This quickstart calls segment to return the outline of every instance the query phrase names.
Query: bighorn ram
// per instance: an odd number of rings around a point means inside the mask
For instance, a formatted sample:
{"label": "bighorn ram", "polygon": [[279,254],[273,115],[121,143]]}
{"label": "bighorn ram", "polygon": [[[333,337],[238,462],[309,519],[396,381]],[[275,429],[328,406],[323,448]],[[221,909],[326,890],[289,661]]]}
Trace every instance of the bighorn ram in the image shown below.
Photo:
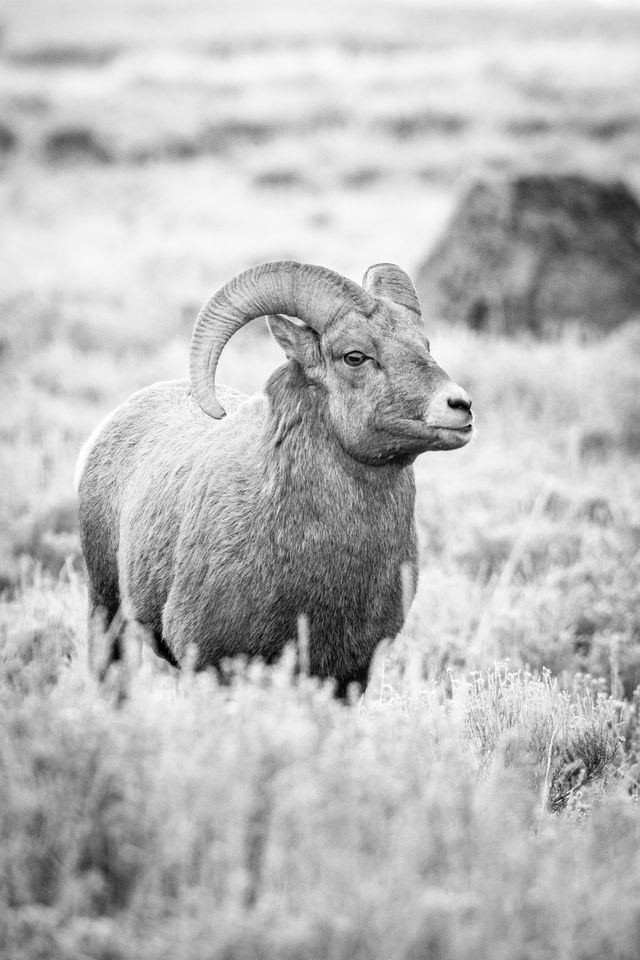
{"label": "bighorn ram", "polygon": [[[240,653],[272,662],[295,636],[299,614],[309,621],[308,658],[312,674],[335,678],[339,696],[355,681],[365,688],[372,655],[381,639],[395,637],[403,622],[403,566],[417,575],[413,460],[423,451],[454,449],[468,443],[473,431],[470,397],[431,358],[416,291],[408,275],[395,265],[381,264],[368,268],[361,286],[323,267],[287,261],[262,264],[232,279],[208,300],[196,320],[190,354],[190,381],[160,382],[136,393],[107,417],[86,444],[77,467],[82,546],[88,572],[90,616],[101,610],[108,624],[118,612],[146,627],[158,653],[179,666],[190,644],[195,645],[197,669]],[[215,385],[216,366],[226,342],[243,324],[264,315],[289,360],[269,378],[264,394],[248,397]]]}

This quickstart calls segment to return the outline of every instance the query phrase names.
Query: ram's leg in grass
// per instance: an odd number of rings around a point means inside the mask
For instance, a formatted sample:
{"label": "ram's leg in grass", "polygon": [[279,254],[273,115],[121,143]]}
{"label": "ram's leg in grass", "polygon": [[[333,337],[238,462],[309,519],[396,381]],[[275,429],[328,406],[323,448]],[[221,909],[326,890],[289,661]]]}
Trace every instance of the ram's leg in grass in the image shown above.
{"label": "ram's leg in grass", "polygon": [[355,699],[365,693],[368,684],[369,676],[369,666],[353,673],[347,677],[339,679],[336,684],[336,697],[341,700],[348,701],[355,693]]}
{"label": "ram's leg in grass", "polygon": [[88,618],[88,645],[89,665],[101,682],[104,680],[111,665],[122,658],[123,644],[122,637],[125,626],[125,620],[119,605],[115,606],[103,603],[101,598],[97,598],[90,590]]}
{"label": "ram's leg in grass", "polygon": [[160,631],[142,625],[147,632],[150,644],[155,654],[159,657],[165,660],[174,667],[178,666],[177,660],[164,640]]}

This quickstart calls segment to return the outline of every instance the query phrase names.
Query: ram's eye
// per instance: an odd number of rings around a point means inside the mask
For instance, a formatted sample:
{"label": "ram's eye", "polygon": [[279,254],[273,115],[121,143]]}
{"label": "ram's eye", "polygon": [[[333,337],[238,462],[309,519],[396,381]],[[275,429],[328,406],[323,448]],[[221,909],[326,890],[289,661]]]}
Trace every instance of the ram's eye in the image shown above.
{"label": "ram's eye", "polygon": [[343,355],[343,359],[346,365],[350,367],[361,367],[369,357],[358,351],[352,351]]}

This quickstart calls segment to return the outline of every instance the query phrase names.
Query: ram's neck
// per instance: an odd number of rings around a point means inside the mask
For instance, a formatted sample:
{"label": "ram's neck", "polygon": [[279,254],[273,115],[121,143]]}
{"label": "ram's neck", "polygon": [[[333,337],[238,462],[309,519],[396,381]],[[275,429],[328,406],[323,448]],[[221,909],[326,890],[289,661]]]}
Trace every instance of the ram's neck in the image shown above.
{"label": "ram's neck", "polygon": [[277,370],[267,383],[266,392],[270,404],[266,432],[265,464],[270,485],[281,488],[284,494],[298,493],[302,500],[313,502],[336,500],[352,508],[359,506],[366,511],[379,511],[384,509],[386,499],[396,500],[399,487],[405,491],[413,511],[414,476],[412,467],[394,465],[374,466],[357,461],[344,450],[331,427],[324,392],[307,382],[298,364],[290,362]]}

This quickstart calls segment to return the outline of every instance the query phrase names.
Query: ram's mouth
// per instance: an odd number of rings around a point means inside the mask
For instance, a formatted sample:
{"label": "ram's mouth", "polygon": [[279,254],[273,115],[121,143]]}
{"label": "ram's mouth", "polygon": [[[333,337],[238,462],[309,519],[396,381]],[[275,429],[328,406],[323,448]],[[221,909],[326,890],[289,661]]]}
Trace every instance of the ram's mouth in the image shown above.
{"label": "ram's mouth", "polygon": [[436,430],[459,434],[466,436],[470,436],[473,432],[474,428],[472,422],[464,426],[443,426],[435,427]]}
{"label": "ram's mouth", "polygon": [[442,449],[455,449],[466,445],[472,439],[474,432],[474,428],[473,421],[460,426],[433,425],[429,429],[433,439],[428,448],[433,450]]}
{"label": "ram's mouth", "polygon": [[404,418],[395,422],[392,427],[381,428],[387,433],[396,433],[400,436],[420,438],[433,433],[456,433],[464,435],[472,435],[474,428],[474,423],[473,419],[464,424],[460,425],[431,423],[421,418]]}
{"label": "ram's mouth", "polygon": [[474,429],[473,419],[468,422],[460,425],[448,424],[431,424],[425,423],[425,427],[429,430],[434,432],[452,434],[454,433],[468,436],[472,434]]}

